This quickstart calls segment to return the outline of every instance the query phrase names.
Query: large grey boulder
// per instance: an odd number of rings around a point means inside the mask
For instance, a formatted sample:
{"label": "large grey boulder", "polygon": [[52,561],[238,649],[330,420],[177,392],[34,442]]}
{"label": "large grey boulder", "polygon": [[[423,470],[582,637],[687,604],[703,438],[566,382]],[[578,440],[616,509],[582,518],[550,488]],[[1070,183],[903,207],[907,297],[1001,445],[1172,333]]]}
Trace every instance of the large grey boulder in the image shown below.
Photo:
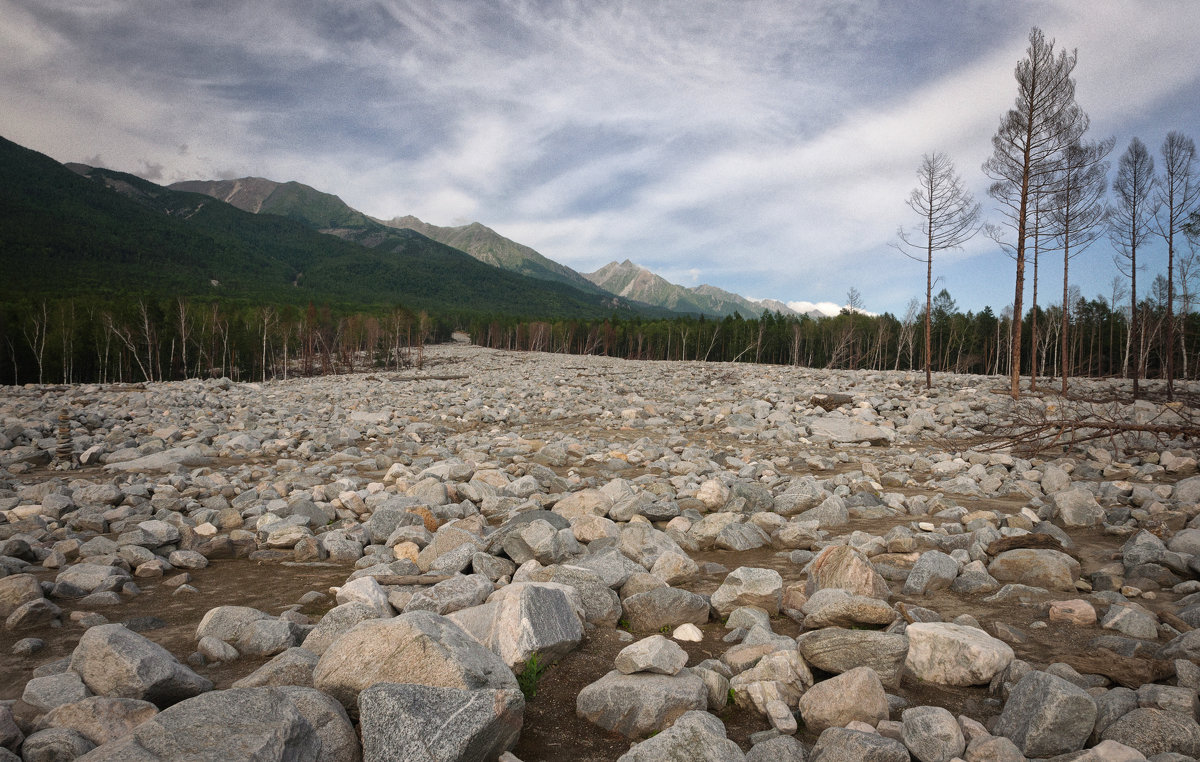
{"label": "large grey boulder", "polygon": [[43,599],[43,593],[37,578],[30,574],[13,574],[9,576],[0,578],[0,619],[7,619],[17,608],[28,602]]}
{"label": "large grey boulder", "polygon": [[1068,555],[1059,551],[1047,549],[1020,548],[999,553],[987,568],[990,575],[1000,582],[1014,583],[1056,591],[1075,592],[1075,581],[1080,575],[1080,564]]}
{"label": "large grey boulder", "polygon": [[[588,569],[573,565],[555,565],[536,570],[526,579],[530,582],[553,582],[570,586],[576,590],[583,605],[585,622],[597,625],[616,625],[622,615],[622,607],[619,597],[598,574]],[[622,555],[614,554],[620,558],[627,561]]]}
{"label": "large grey boulder", "polygon": [[886,688],[898,690],[909,645],[906,635],[872,630],[854,630],[835,627],[829,627],[804,633],[797,638],[798,647],[805,660],[814,667],[830,673],[839,674],[859,666],[871,667],[875,671]]}
{"label": "large grey boulder", "polygon": [[75,589],[84,595],[100,590],[118,590],[122,584],[130,579],[129,573],[119,567],[101,564],[85,563],[79,563],[67,567],[58,573],[55,580],[60,589],[67,587]]}
{"label": "large grey boulder", "polygon": [[364,575],[357,577],[353,577],[340,587],[336,589],[335,599],[338,604],[342,604],[357,601],[367,604],[376,610],[378,617],[391,617],[396,613],[389,601],[388,592],[380,585],[375,577],[370,575]]}
{"label": "large grey boulder", "polygon": [[681,715],[671,727],[654,736],[635,745],[619,758],[617,762],[660,762],[664,760],[675,762],[743,762],[747,757],[736,743],[727,738],[725,727],[719,718],[707,712],[692,710]]}
{"label": "large grey boulder", "polygon": [[230,644],[242,655],[255,657],[270,656],[280,653],[296,645],[296,629],[292,623],[269,615],[254,608],[239,606],[219,606],[208,611],[197,626],[196,637],[198,641],[206,637],[212,637]]}
{"label": "large grey boulder", "polygon": [[198,447],[194,446],[179,447],[117,463],[105,464],[104,469],[111,471],[122,471],[132,473],[144,473],[154,471],[175,471],[180,465],[191,468],[208,465],[213,459]]}
{"label": "large grey boulder", "polygon": [[1062,678],[1045,672],[1033,671],[1023,677],[1011,690],[1002,712],[993,729],[994,734],[1010,738],[1027,757],[1049,757],[1079,750],[1083,747],[1092,731],[1097,715],[1096,703],[1086,691]]}
{"label": "large grey boulder", "polygon": [[67,704],[87,698],[91,693],[78,675],[70,670],[58,674],[32,678],[26,683],[21,696],[23,702],[43,712],[48,711],[60,705]]}
{"label": "large grey boulder", "polygon": [[553,508],[553,512],[565,518],[570,521],[587,516],[606,516],[613,503],[612,498],[599,489],[585,489],[567,495],[558,501]]}
{"label": "large grey boulder", "polygon": [[196,640],[207,636],[216,638],[236,646],[253,622],[272,619],[271,615],[252,607],[226,605],[210,609],[201,620],[196,631]]}
{"label": "large grey boulder", "polygon": [[647,591],[630,596],[623,601],[623,609],[631,630],[635,632],[657,631],[665,627],[674,628],[685,623],[701,625],[708,621],[710,606],[708,600],[698,594],[677,588],[666,587]]}
{"label": "large grey boulder", "polygon": [[533,559],[544,565],[561,563],[583,552],[583,548],[574,537],[570,529],[556,529],[550,522],[540,519],[518,525],[508,532],[502,543],[503,551],[518,565]]}
{"label": "large grey boulder", "polygon": [[902,741],[919,762],[948,762],[962,755],[966,747],[966,741],[958,722],[952,714],[944,708],[932,706],[920,706],[907,709],[902,713]]}
{"label": "large grey boulder", "polygon": [[819,733],[827,728],[844,726],[852,721],[862,721],[874,727],[889,716],[888,702],[883,686],[877,674],[870,667],[857,667],[846,672],[816,684],[801,696],[798,706],[806,727],[813,732]]}
{"label": "large grey boulder", "polygon": [[812,438],[816,441],[831,441],[837,443],[865,443],[882,445],[889,443],[895,439],[896,434],[894,430],[844,416],[840,414],[830,414],[816,418],[809,423]]}
{"label": "large grey boulder", "polygon": [[342,705],[328,695],[309,687],[291,686],[278,686],[277,690],[289,700],[314,730],[321,744],[321,758],[338,762],[359,762],[361,758],[361,743],[353,725]]}
{"label": "large grey boulder", "polygon": [[523,721],[524,699],[520,691],[515,689],[463,689],[383,682],[372,686],[359,693],[358,703],[364,762],[400,761],[411,762],[442,762],[446,760],[491,760],[512,747],[518,739]]}
{"label": "large grey boulder", "polygon": [[495,585],[489,578],[481,574],[456,575],[416,593],[404,608],[405,612],[423,610],[445,615],[458,610],[482,604],[495,590]]}
{"label": "large grey boulder", "polygon": [[617,655],[614,662],[615,669],[624,674],[631,674],[639,672],[649,672],[670,675],[676,675],[687,663],[688,654],[676,643],[659,634],[637,641],[623,648]]}
{"label": "large grey boulder", "polygon": [[910,624],[905,631],[909,644],[905,665],[917,679],[945,685],[964,686],[986,684],[1013,660],[1014,652],[1010,646],[977,628],[950,623],[936,622]]}
{"label": "large grey boulder", "polygon": [[746,522],[739,522],[726,525],[718,533],[714,540],[715,547],[719,549],[742,552],[765,546],[770,543],[770,537],[763,529],[752,523]]}
{"label": "large grey boulder", "polygon": [[826,588],[814,592],[801,607],[801,612],[805,614],[804,625],[807,630],[814,630],[827,627],[847,627],[860,626],[883,627],[897,619],[899,615],[887,602],[878,598],[856,595],[839,588]]}
{"label": "large grey boulder", "polygon": [[143,722],[155,716],[159,710],[150,702],[135,699],[104,697],[90,697],[56,707],[38,719],[36,725],[39,730],[50,728],[68,728],[82,734],[91,744],[100,745],[117,739],[127,734]]}
{"label": "large grey boulder", "polygon": [[25,737],[24,733],[14,720],[10,706],[6,704],[0,704],[0,748],[11,749],[18,749]]}
{"label": "large grey boulder", "polygon": [[804,692],[813,686],[815,680],[800,651],[785,648],[763,655],[753,666],[738,673],[729,680],[729,686],[734,692],[735,703],[742,707],[752,706],[760,713],[769,716],[772,703],[777,702],[787,707],[794,707]]}
{"label": "large grey boulder", "polygon": [[614,731],[631,738],[641,738],[661,730],[685,712],[692,710],[704,711],[707,707],[707,688],[700,677],[685,669],[675,676],[670,676],[643,672],[627,675],[614,670],[582,689],[577,698],[577,714],[607,730]]}
{"label": "large grey boulder", "polygon": [[806,584],[806,593],[810,596],[818,590],[829,588],[841,588],[853,594],[887,600],[890,596],[890,590],[887,583],[861,552],[846,545],[833,545],[822,550],[807,566],[808,578]]}
{"label": "large grey boulder", "polygon": [[67,728],[50,728],[35,732],[26,738],[21,748],[23,762],[58,762],[83,758],[91,750],[96,747],[77,731]]}
{"label": "large grey boulder", "polygon": [[1089,527],[1101,525],[1105,518],[1105,513],[1093,494],[1083,487],[1055,492],[1052,496],[1052,500],[1062,524],[1067,527]]}
{"label": "large grey boulder", "polygon": [[959,572],[959,563],[947,554],[937,550],[930,550],[921,554],[905,581],[902,592],[906,595],[924,595],[931,592],[948,588],[953,583]]}
{"label": "large grey boulder", "polygon": [[381,682],[400,682],[465,689],[487,688],[498,689],[517,688],[516,678],[502,659],[447,618],[430,612],[419,611],[404,614],[388,620],[373,619],[361,622],[334,641],[323,653],[313,673],[313,687],[334,697],[348,709],[356,709],[358,693],[371,685]]}
{"label": "large grey boulder", "polygon": [[279,654],[247,676],[235,682],[231,687],[240,688],[282,686],[290,686],[313,687],[313,672],[319,660],[319,655],[303,647],[292,647]]}
{"label": "large grey boulder", "polygon": [[625,525],[622,529],[618,545],[619,550],[628,558],[649,571],[660,556],[666,552],[673,552],[682,555],[686,555],[685,551],[666,533],[656,529],[649,523],[636,522]]}
{"label": "large grey boulder", "polygon": [[317,726],[333,724],[340,727],[340,737],[354,736],[348,718],[335,703],[316,696],[302,708],[289,692],[276,688],[238,688],[210,692],[176,704],[138,726],[128,735],[98,747],[87,756],[88,762],[148,762],[166,759],[225,760],[316,762],[320,761],[355,762],[359,759],[358,747],[327,750]]}
{"label": "large grey boulder", "polygon": [[41,628],[47,626],[56,627],[62,613],[61,609],[49,600],[44,598],[37,598],[26,602],[18,606],[7,618],[4,623],[5,629],[14,632]]}
{"label": "large grey boulder", "polygon": [[739,567],[728,574],[719,588],[711,596],[711,606],[722,616],[728,616],[733,610],[742,606],[755,606],[764,610],[772,616],[778,613],[782,602],[783,582],[781,575],[776,570],[750,567]]}
{"label": "large grey boulder", "polygon": [[163,707],[211,690],[212,683],[178,662],[172,654],[157,644],[119,624],[109,624],[92,627],[85,631],[71,656],[70,669],[79,674],[89,689],[96,695],[141,699]]}
{"label": "large grey boulder", "polygon": [[849,510],[845,502],[840,496],[830,495],[818,505],[799,514],[797,520],[817,523],[818,527],[823,529],[837,527],[844,525],[849,521]]}
{"label": "large grey boulder", "polygon": [[1101,734],[1102,740],[1113,740],[1135,749],[1148,757],[1164,753],[1173,753],[1200,758],[1200,725],[1193,719],[1176,712],[1145,707],[1133,710],[1111,723]]}
{"label": "large grey boulder", "polygon": [[333,641],[362,621],[379,618],[379,613],[374,607],[360,601],[353,601],[333,607],[327,612],[305,638],[301,647],[319,655],[323,653]]}
{"label": "large grey boulder", "polygon": [[809,756],[809,762],[911,762],[911,757],[907,749],[900,741],[877,734],[840,727],[830,727],[821,732]]}
{"label": "large grey boulder", "polygon": [[402,498],[392,498],[375,508],[370,517],[362,526],[367,533],[371,543],[382,544],[399,528],[405,526],[413,526],[422,524],[422,518],[409,510],[415,502],[410,499]]}
{"label": "large grey boulder", "polygon": [[802,744],[793,737],[785,735],[778,735],[754,744],[745,757],[746,762],[806,762],[805,750]]}
{"label": "large grey boulder", "polygon": [[582,639],[583,608],[575,589],[555,583],[516,582],[495,591],[485,604],[454,612],[448,617],[467,634],[489,649],[516,673],[522,673],[529,659],[536,653],[543,664],[552,663],[576,648]]}
{"label": "large grey boulder", "polygon": [[814,477],[808,475],[792,479],[783,493],[775,497],[773,508],[775,512],[785,516],[791,516],[813,508],[822,503],[829,495]]}

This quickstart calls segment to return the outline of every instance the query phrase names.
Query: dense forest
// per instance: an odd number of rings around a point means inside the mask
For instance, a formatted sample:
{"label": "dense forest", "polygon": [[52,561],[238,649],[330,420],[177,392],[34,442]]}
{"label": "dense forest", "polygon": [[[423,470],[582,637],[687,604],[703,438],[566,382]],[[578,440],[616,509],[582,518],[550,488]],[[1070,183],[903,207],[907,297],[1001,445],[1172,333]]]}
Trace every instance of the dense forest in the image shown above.
{"label": "dense forest", "polygon": [[[416,311],[400,306],[370,310],[206,300],[75,299],[10,302],[0,307],[0,383],[120,382],[224,376],[242,380],[400,368],[421,363],[425,344],[449,340],[455,330],[467,333],[478,345],[505,349],[616,356],[630,359],[768,363],[817,367],[904,370],[924,368],[923,312],[914,300],[905,316],[874,316],[848,310],[834,317],[788,317],[775,313],[717,320],[682,316],[666,319],[618,317],[538,321],[505,315]],[[1141,342],[1132,341],[1128,308],[1112,307],[1112,298],[1076,298],[1068,313],[1070,375],[1128,376],[1136,364],[1144,378],[1162,376],[1166,354],[1165,280],[1161,276],[1139,306]],[[1010,313],[960,311],[945,289],[933,298],[930,364],[935,371],[983,374],[1007,374],[1013,333]],[[1028,369],[1036,340],[1038,376],[1057,377],[1063,372],[1060,351],[1061,307],[1054,305],[1026,313],[1022,325],[1022,356]],[[1185,296],[1174,333],[1177,378],[1200,378],[1200,315],[1192,311]]]}

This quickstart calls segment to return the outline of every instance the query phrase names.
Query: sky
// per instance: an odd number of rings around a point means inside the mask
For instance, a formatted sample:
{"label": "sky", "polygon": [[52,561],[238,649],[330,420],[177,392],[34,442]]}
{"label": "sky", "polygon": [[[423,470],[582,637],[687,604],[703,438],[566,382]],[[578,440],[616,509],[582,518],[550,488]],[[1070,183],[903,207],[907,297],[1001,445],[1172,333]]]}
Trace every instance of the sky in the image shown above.
{"label": "sky", "polygon": [[[306,183],[380,219],[410,214],[442,227],[477,221],[582,273],[628,258],[682,285],[710,284],[754,298],[841,305],[855,287],[867,311],[903,314],[911,297],[924,297],[925,267],[893,249],[897,228],[918,223],[905,203],[923,153],[946,152],[992,222],[1000,221],[981,169],[1000,119],[1016,100],[1014,70],[1036,25],[1061,48],[1078,50],[1076,99],[1092,118],[1088,138],[1115,137],[1112,165],[1136,135],[1156,154],[1169,129],[1200,139],[1200,1],[946,0],[724,0],[525,2],[514,0],[171,0],[0,0],[0,135],[56,158],[131,172],[156,182],[253,176]],[[964,312],[990,306],[998,313],[1013,300],[1015,263],[982,234],[960,250],[935,255],[934,274]],[[1103,239],[1070,263],[1084,297],[1111,296],[1116,272],[1110,244]],[[1062,302],[1062,260],[1052,255],[1040,266],[1038,303]],[[1142,252],[1139,291],[1166,267],[1165,246],[1156,241]]]}

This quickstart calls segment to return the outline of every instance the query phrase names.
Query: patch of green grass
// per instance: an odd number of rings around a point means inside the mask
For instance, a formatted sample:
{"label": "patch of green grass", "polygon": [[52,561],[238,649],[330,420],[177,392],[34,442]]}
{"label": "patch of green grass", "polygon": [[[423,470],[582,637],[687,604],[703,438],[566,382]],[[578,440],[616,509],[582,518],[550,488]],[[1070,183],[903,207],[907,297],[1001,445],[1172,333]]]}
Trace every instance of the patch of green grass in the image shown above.
{"label": "patch of green grass", "polygon": [[539,652],[533,652],[525,664],[524,670],[517,677],[518,685],[526,700],[530,700],[536,696],[538,683],[542,675],[550,665],[541,661]]}
{"label": "patch of green grass", "polygon": [[626,618],[621,618],[618,623],[618,628],[631,632],[631,626],[630,621]]}

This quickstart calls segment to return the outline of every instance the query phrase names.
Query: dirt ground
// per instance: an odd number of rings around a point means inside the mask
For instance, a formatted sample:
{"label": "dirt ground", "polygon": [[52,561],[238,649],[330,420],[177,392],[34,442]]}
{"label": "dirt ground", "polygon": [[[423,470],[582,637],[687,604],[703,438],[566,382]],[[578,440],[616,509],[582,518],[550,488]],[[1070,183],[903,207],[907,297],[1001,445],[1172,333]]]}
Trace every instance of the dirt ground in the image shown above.
{"label": "dirt ground", "polygon": [[[114,606],[90,610],[114,622],[126,622],[183,660],[195,650],[195,628],[207,610],[220,605],[245,605],[276,615],[294,605],[309,591],[325,593],[344,582],[353,567],[329,563],[291,564],[217,559],[206,569],[190,572],[196,592],[180,592],[160,579],[135,579],[142,593]],[[575,699],[582,688],[610,671],[617,652],[627,644],[616,629],[602,628],[591,631],[577,650],[547,669],[526,708],[522,735],[514,752],[525,762],[585,762],[616,759],[630,747],[630,741],[576,716]],[[963,613],[972,615],[991,633],[995,622],[1007,623],[1028,635],[1024,642],[1011,644],[1018,657],[1042,665],[1065,660],[1084,652],[1090,639],[1108,632],[1098,628],[1047,622],[1044,603],[984,603],[981,596],[963,596],[945,590],[918,598],[900,595],[900,583],[891,583],[895,600],[939,611],[946,620]],[[75,618],[87,613],[69,601],[57,601],[64,609],[63,626],[16,634],[0,631],[0,700],[17,700],[36,666],[69,656],[85,628]],[[989,700],[986,687],[951,688],[905,680],[898,692],[913,705],[937,705],[982,721],[998,711],[997,701]],[[800,566],[789,561],[787,552],[766,548],[746,552],[712,551],[692,555],[699,562],[712,562],[731,570],[744,565],[778,570],[787,584],[804,581]],[[1124,540],[1095,531],[1072,532],[1084,576],[1111,560]],[[731,705],[719,714],[731,739],[748,750],[750,734],[770,728],[765,717]],[[727,632],[719,621],[702,626],[703,642],[681,644],[689,654],[689,666],[720,655],[731,646],[721,640]],[[230,664],[195,668],[223,689],[260,666],[266,659],[243,659]],[[878,535],[914,520],[910,515],[886,519],[852,520],[838,534],[862,530]],[[970,510],[985,509],[1006,513],[1018,512],[1025,501],[1013,498],[989,500],[955,499]],[[46,649],[27,657],[11,655],[12,645],[19,639],[32,636],[46,640]],[[727,572],[716,572],[683,587],[702,593],[712,593]],[[800,625],[781,615],[772,623],[775,631],[794,636],[801,632]],[[325,601],[300,610],[315,620],[334,604],[331,594]],[[1167,606],[1175,597],[1168,592],[1140,603],[1155,610]],[[791,475],[813,472],[797,464],[780,470]],[[53,580],[54,571],[30,567],[42,579]],[[798,738],[810,746],[816,739],[802,729]],[[839,464],[838,470],[857,469],[857,457],[848,464]],[[832,475],[828,471],[813,473],[820,479]],[[732,451],[734,442],[720,442]],[[1056,598],[1082,597],[1063,593]]]}

